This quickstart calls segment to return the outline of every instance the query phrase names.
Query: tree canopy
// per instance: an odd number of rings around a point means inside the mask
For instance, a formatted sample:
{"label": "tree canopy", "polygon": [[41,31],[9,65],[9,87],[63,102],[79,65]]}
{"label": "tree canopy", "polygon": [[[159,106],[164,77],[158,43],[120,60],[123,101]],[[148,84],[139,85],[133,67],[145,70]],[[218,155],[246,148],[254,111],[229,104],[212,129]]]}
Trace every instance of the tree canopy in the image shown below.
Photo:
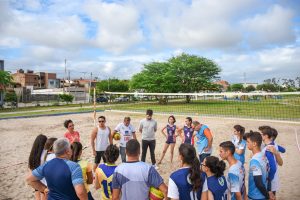
{"label": "tree canopy", "polygon": [[186,54],[182,54],[171,58],[165,62],[152,62],[144,65],[144,69],[140,73],[136,74],[132,77],[131,84],[131,89],[142,89],[147,92],[173,93],[178,92],[184,92],[188,93],[193,92],[197,92],[205,90],[211,90],[216,89],[216,85],[212,83],[214,79],[218,78],[218,75],[221,70],[218,65],[211,60],[206,58],[193,55]]}
{"label": "tree canopy", "polygon": [[6,71],[2,70],[0,70],[0,91],[3,90],[5,90],[6,87],[9,86],[9,85],[12,81],[12,77],[10,73]]}
{"label": "tree canopy", "polygon": [[96,88],[97,93],[101,93],[105,91],[116,92],[127,92],[129,89],[129,81],[127,80],[120,80],[116,78],[111,78],[113,79],[103,80],[97,83]]}

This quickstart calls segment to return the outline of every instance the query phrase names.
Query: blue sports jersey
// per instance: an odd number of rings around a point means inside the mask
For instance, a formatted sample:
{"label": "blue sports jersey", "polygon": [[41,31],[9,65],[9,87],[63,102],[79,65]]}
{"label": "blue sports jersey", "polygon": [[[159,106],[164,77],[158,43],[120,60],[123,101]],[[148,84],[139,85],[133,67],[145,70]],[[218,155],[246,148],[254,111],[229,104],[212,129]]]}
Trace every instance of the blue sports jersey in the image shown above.
{"label": "blue sports jersey", "polygon": [[100,164],[96,170],[96,175],[101,186],[100,190],[101,192],[101,196],[102,200],[107,200],[112,198],[112,184],[113,174],[117,166],[114,164],[110,164],[106,163],[104,164]]}
{"label": "blue sports jersey", "polygon": [[176,125],[170,126],[169,124],[166,126],[167,128],[166,127],[167,131],[167,142],[171,143],[175,143],[175,137]]}
{"label": "blue sports jersey", "polygon": [[219,178],[215,176],[209,176],[211,177],[207,177],[207,182],[208,190],[213,194],[214,200],[227,200],[227,182],[224,176],[219,177]]}
{"label": "blue sports jersey", "polygon": [[243,198],[245,194],[245,169],[243,165],[240,161],[237,161],[237,163],[231,166],[228,171],[228,176],[227,178],[229,191],[231,195],[231,200],[236,200],[235,192],[240,192]]}
{"label": "blue sports jersey", "polygon": [[184,134],[184,143],[191,144],[192,144],[192,138],[194,130],[192,127],[183,126],[185,127],[183,128]]}
{"label": "blue sports jersey", "polygon": [[[177,188],[179,195],[179,199],[182,200],[200,200],[201,198],[202,191],[204,182],[205,182],[206,178],[204,173],[201,174],[201,180],[202,185],[200,189],[196,192],[193,192],[192,189],[193,186],[191,185],[189,177],[189,168],[182,168],[172,173],[170,177],[170,180],[174,182]],[[169,192],[168,195],[169,197]]]}
{"label": "blue sports jersey", "polygon": [[74,186],[78,184],[84,184],[82,175],[82,171],[79,164],[68,160],[57,158],[55,158],[48,162],[47,162],[31,172],[39,180],[45,178],[47,183],[48,189],[49,189],[48,200],[74,200],[79,199],[76,194]]}
{"label": "blue sports jersey", "polygon": [[268,163],[267,159],[264,154],[264,152],[259,152],[254,155],[250,161],[249,175],[248,188],[249,192],[248,193],[248,197],[252,199],[265,199],[265,197],[259,190],[256,186],[254,180],[254,176],[258,176],[261,175],[262,177],[263,184],[265,185],[265,188],[267,188],[267,181],[268,167]]}
{"label": "blue sports jersey", "polygon": [[199,154],[201,154],[203,151],[208,145],[208,140],[205,135],[204,132],[204,130],[208,128],[206,125],[202,125],[199,131],[198,130],[196,134],[197,140],[196,145],[198,153]]}
{"label": "blue sports jersey", "polygon": [[245,156],[246,146],[246,142],[243,138],[241,142],[240,142],[238,138],[234,137],[232,139],[232,143],[236,146],[234,147],[240,150],[244,150],[242,154],[239,154],[235,152],[234,154],[234,158],[238,160],[243,164],[245,163]]}

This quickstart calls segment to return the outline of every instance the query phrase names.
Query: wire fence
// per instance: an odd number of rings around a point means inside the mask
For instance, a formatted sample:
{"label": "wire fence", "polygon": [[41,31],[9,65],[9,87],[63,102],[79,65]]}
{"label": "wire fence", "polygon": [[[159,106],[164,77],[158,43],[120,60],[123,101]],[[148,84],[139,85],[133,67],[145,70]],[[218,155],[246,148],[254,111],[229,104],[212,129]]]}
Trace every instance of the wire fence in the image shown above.
{"label": "wire fence", "polygon": [[125,111],[144,112],[148,109],[151,109],[159,113],[179,114],[226,117],[263,119],[296,121],[300,121],[300,92],[286,93],[196,93],[179,94],[157,93],[119,93],[107,92],[103,98],[107,98],[107,102],[101,102],[105,104],[104,109]]}

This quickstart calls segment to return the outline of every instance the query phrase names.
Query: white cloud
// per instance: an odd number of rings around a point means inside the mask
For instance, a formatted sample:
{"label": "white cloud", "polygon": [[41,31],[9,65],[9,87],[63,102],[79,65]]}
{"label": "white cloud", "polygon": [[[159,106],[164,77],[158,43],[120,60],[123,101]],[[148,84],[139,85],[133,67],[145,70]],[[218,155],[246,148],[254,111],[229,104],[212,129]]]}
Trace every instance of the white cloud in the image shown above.
{"label": "white cloud", "polygon": [[98,27],[99,25],[95,46],[103,48],[114,53],[120,53],[132,46],[137,44],[143,40],[143,35],[142,31],[139,27],[139,14],[135,7],[129,4],[106,3],[104,2],[89,1],[85,7],[87,13],[93,20],[98,22]]}
{"label": "white cloud", "polygon": [[249,36],[248,41],[249,45],[255,47],[261,47],[267,45],[277,45],[290,43],[295,41],[296,37],[293,25],[293,20],[294,13],[291,9],[285,8],[279,5],[275,5],[268,9],[266,13],[258,14],[251,18],[249,18],[241,22],[242,26]]}
{"label": "white cloud", "polygon": [[[225,48],[231,48],[241,42],[242,38],[242,33],[236,26],[234,19],[236,16],[249,6],[256,2],[252,0],[242,1],[232,0],[228,1],[208,0],[203,0],[201,1],[193,1],[190,5],[182,3],[179,1],[174,1],[168,2],[166,6],[160,6],[160,3],[157,3],[156,6],[149,7],[149,9],[145,8],[147,13],[146,25],[150,27],[151,35],[150,37],[156,46],[164,46],[168,45],[174,48],[193,48],[197,49],[218,48],[222,49]],[[146,2],[144,6],[149,6]]]}
{"label": "white cloud", "polygon": [[0,50],[1,48],[4,49],[17,48],[21,47],[21,42],[18,38],[10,37],[1,37],[0,35]]}
{"label": "white cloud", "polygon": [[261,50],[255,53],[249,54],[240,54],[242,55],[230,54],[224,55],[217,59],[216,60],[219,65],[223,68],[222,74],[222,78],[236,82],[243,82],[243,73],[246,73],[247,79],[249,81],[260,81],[265,79],[274,77],[281,78],[286,77],[293,78],[300,74],[300,47],[283,47],[281,48],[277,48],[265,50]]}

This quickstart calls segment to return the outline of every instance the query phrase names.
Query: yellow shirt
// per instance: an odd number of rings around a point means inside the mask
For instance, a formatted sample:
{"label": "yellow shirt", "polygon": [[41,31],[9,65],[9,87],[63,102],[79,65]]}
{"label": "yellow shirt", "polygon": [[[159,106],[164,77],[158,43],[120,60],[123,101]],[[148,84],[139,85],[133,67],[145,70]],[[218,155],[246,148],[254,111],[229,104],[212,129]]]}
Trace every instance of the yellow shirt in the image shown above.
{"label": "yellow shirt", "polygon": [[87,172],[91,172],[92,174],[92,168],[90,164],[91,163],[87,163],[89,162],[85,160],[79,160],[78,163],[80,166],[82,170],[82,174],[84,182],[85,187],[87,192],[91,191],[89,189],[89,187],[87,183]]}

